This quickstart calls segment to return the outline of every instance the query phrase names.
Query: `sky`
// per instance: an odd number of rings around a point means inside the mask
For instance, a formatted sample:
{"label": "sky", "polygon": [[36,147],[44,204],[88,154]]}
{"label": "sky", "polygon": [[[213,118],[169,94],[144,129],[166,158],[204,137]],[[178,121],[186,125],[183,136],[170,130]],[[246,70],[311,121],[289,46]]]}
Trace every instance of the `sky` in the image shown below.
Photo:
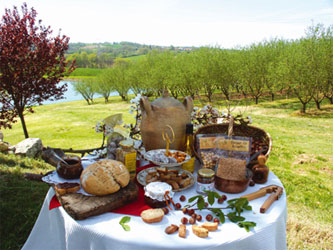
{"label": "sky", "polygon": [[306,28],[313,24],[323,23],[326,27],[333,24],[333,0],[24,0],[0,0],[0,15],[3,16],[6,7],[12,9],[14,5],[20,7],[25,1],[29,8],[33,7],[38,13],[37,18],[42,20],[43,25],[50,25],[56,36],[60,28],[62,33],[70,38],[70,42],[117,42],[124,41],[135,42],[148,45],[175,46],[219,46],[225,48],[233,48],[274,38],[295,39],[304,36]]}

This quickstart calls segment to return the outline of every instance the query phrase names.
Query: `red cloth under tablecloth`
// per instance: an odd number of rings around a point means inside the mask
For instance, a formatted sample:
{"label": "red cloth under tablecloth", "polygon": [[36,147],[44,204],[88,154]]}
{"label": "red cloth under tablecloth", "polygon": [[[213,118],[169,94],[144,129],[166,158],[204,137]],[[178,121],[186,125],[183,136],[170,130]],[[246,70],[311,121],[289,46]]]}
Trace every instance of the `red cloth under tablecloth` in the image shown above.
{"label": "red cloth under tablecloth", "polygon": [[[137,184],[139,190],[138,199],[135,201],[118,209],[111,211],[110,212],[122,214],[133,215],[140,216],[141,212],[151,207],[145,204],[144,199],[144,191],[142,187],[138,182]],[[60,206],[61,206],[56,196],[57,195],[54,195],[51,200],[49,206],[49,210],[51,210]],[[148,164],[148,165],[141,167],[137,169],[137,173],[144,169],[155,166],[154,164]]]}

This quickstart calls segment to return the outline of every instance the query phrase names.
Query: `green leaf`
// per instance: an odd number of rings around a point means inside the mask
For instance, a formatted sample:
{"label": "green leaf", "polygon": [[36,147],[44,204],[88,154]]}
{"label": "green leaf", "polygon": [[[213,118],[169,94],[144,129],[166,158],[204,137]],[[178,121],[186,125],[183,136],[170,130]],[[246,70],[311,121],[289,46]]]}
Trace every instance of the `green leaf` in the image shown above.
{"label": "green leaf", "polygon": [[243,228],[248,232],[249,232],[251,227],[255,227],[256,225],[256,223],[254,222],[245,221],[243,222],[239,222],[238,225],[239,227]]}
{"label": "green leaf", "polygon": [[122,217],[122,218],[119,223],[122,224],[124,224],[130,222],[130,218],[131,219],[129,216],[126,216]]}
{"label": "green leaf", "polygon": [[211,205],[213,205],[215,200],[214,197],[215,197],[213,193],[211,192],[209,193],[208,194],[208,203]]}
{"label": "green leaf", "polygon": [[219,219],[222,225],[225,221],[225,217],[224,213],[222,213],[219,215]]}
{"label": "green leaf", "polygon": [[125,224],[121,224],[121,225],[125,231],[130,231],[130,227],[129,226]]}
{"label": "green leaf", "polygon": [[225,216],[221,209],[215,208],[211,208],[213,209],[208,209],[211,210],[218,218],[219,216],[219,219],[222,225],[225,221]]}
{"label": "green leaf", "polygon": [[220,194],[216,192],[212,192],[214,195],[216,199],[222,198],[221,197],[221,195]]}
{"label": "green leaf", "polygon": [[203,197],[201,195],[198,199],[197,204],[198,209],[201,210],[205,208],[205,202]]}
{"label": "green leaf", "polygon": [[197,196],[192,197],[187,201],[190,203],[203,196],[199,195]]}
{"label": "green leaf", "polygon": [[244,221],[245,219],[244,217],[236,215],[236,212],[230,212],[232,213],[228,213],[227,216],[229,219],[231,221],[235,223],[240,221]]}
{"label": "green leaf", "polygon": [[247,210],[252,210],[252,206],[248,206],[250,205],[246,206],[243,208]]}

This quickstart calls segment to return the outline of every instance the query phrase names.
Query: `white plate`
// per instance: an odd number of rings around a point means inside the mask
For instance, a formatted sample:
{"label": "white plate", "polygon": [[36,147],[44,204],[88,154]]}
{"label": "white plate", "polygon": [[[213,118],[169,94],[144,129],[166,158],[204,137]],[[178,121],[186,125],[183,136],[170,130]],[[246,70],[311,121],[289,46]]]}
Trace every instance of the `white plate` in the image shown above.
{"label": "white plate", "polygon": [[[155,172],[157,167],[152,167],[143,170],[138,173],[136,177],[138,182],[143,186],[145,186],[147,185],[146,181],[146,177],[149,172]],[[172,169],[176,169],[180,172],[177,173],[182,174],[184,171],[187,175],[187,176],[191,178],[191,183],[187,186],[183,188],[180,188],[176,190],[173,189],[174,192],[177,192],[185,190],[193,186],[195,182],[195,179],[192,173],[186,170],[185,170],[178,168],[169,168],[170,170]]]}
{"label": "white plate", "polygon": [[168,150],[172,153],[179,152],[185,154],[186,154],[185,160],[183,162],[171,163],[158,162],[153,160],[153,155],[158,154],[164,154],[166,151],[166,149],[154,149],[156,150],[151,150],[145,153],[144,156],[145,159],[155,164],[156,165],[167,167],[174,167],[179,166],[185,163],[191,159],[191,156],[181,151],[175,150]]}

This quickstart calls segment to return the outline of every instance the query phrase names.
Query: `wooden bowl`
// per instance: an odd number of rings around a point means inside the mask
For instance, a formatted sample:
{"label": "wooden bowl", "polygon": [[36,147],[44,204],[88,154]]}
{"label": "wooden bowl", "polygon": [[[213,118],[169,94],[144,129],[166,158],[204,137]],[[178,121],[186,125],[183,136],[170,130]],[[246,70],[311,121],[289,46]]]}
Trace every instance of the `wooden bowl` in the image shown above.
{"label": "wooden bowl", "polygon": [[220,191],[227,193],[239,193],[244,192],[247,188],[252,177],[252,172],[250,169],[246,169],[247,173],[246,175],[246,179],[242,180],[230,180],[215,176],[215,188]]}
{"label": "wooden bowl", "polygon": [[[235,136],[252,137],[251,155],[256,154],[255,148],[261,147],[265,150],[262,153],[266,156],[266,160],[271,152],[272,148],[272,139],[270,135],[264,130],[257,127],[237,124],[233,124],[233,135]],[[211,124],[200,127],[194,134],[194,152],[197,159],[201,162],[201,159],[198,152],[198,147],[197,138],[196,138],[198,134],[222,134],[227,135],[228,131],[229,123],[223,123],[221,124]],[[249,169],[253,166],[258,163],[255,157],[248,165]]]}

